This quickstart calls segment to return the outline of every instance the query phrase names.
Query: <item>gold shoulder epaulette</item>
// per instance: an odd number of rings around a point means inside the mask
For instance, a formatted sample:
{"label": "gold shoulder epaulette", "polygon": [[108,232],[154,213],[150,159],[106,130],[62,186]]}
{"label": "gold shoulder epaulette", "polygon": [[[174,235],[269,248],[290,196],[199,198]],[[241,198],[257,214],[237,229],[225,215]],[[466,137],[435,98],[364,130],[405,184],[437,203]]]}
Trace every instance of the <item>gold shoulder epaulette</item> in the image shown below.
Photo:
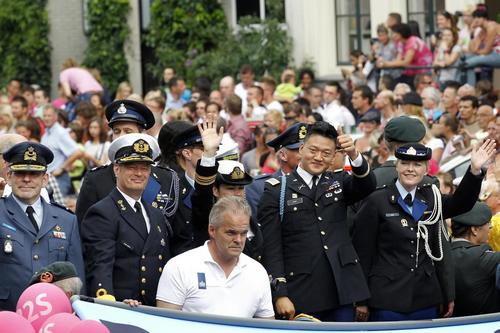
{"label": "gold shoulder epaulette", "polygon": [[267,184],[268,182],[271,186],[275,186],[279,184],[281,182],[278,179],[274,178],[269,178],[271,179],[267,179],[266,182]]}

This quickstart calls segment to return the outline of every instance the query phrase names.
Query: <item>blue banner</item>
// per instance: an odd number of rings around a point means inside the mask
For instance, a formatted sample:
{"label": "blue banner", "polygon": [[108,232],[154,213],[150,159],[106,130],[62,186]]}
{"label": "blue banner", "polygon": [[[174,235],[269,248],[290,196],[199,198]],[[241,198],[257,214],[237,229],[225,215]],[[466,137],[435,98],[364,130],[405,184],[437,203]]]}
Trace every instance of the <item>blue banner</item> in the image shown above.
{"label": "blue banner", "polygon": [[402,333],[406,332],[419,333],[443,333],[447,332],[460,333],[500,333],[500,313],[468,317],[422,321],[375,323],[324,323],[289,321],[277,321],[257,319],[246,319],[190,313],[146,307],[131,308],[122,303],[82,298],[76,297],[72,298],[73,309],[81,319],[88,319],[99,320],[109,328],[111,333],[154,333],[179,332],[230,333],[258,332],[295,333],[329,332],[333,333],[348,332],[366,332],[375,331],[379,333]]}

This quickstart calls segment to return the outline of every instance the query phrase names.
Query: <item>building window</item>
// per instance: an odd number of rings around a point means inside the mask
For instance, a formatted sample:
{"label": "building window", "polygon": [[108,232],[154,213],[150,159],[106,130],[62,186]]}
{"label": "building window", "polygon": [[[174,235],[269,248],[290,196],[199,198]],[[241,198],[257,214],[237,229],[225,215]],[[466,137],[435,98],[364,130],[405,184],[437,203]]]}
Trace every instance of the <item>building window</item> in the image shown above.
{"label": "building window", "polygon": [[284,0],[235,0],[236,14],[236,23],[239,24],[242,17],[248,16],[260,20],[264,20],[270,18],[276,19],[280,22],[285,23],[285,11]]}
{"label": "building window", "polygon": [[419,1],[407,0],[407,13],[408,21],[417,21],[419,28],[421,37],[426,38],[432,35],[436,30],[436,16],[438,11],[444,10],[445,6],[444,0],[427,0]]}
{"label": "building window", "polygon": [[337,52],[337,61],[339,65],[343,65],[350,64],[349,55],[352,50],[359,49],[366,53],[370,52],[370,39],[371,35],[370,26],[370,0],[336,0],[335,4]]}

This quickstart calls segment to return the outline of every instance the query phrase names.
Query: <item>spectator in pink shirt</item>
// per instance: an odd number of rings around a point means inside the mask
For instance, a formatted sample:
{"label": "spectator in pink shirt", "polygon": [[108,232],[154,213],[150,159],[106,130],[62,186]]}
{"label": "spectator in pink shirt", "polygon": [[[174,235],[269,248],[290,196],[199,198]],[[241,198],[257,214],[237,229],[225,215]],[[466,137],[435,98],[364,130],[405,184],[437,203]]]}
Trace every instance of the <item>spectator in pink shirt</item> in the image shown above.
{"label": "spectator in pink shirt", "polygon": [[[62,66],[63,70],[61,72],[59,76],[59,81],[63,88],[65,95],[69,98],[73,98],[73,91],[78,96],[85,95],[89,95],[94,92],[102,92],[103,88],[100,83],[96,80],[88,70],[84,68],[78,66],[78,63],[73,59],[69,58],[64,62]],[[85,98],[79,98],[82,100]]]}
{"label": "spectator in pink shirt", "polygon": [[433,55],[426,43],[420,38],[416,36],[412,36],[410,26],[407,24],[402,23],[393,27],[393,38],[396,43],[401,42],[402,44],[402,51],[395,60],[387,61],[380,59],[376,62],[379,68],[389,68],[415,66],[429,66],[429,68],[415,69],[408,68],[404,69],[402,75],[397,81],[401,83],[406,83],[412,87],[415,75],[421,73],[430,72],[433,60]]}
{"label": "spectator in pink shirt", "polygon": [[225,103],[225,108],[229,115],[229,118],[227,131],[230,135],[232,139],[238,143],[240,156],[244,153],[249,150],[253,139],[252,134],[242,114],[242,101],[240,97],[236,95],[231,95],[226,98]]}

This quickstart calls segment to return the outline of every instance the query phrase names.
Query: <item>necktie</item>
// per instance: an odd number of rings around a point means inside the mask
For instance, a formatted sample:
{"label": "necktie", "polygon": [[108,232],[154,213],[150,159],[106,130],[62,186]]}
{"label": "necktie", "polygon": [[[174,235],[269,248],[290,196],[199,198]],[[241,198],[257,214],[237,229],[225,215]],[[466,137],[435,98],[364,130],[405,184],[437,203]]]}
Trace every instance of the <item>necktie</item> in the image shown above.
{"label": "necktie", "polygon": [[37,222],[34,217],[34,209],[32,206],[28,206],[26,209],[26,212],[29,219],[36,231],[37,233],[39,230],[39,228]]}
{"label": "necktie", "polygon": [[137,200],[135,204],[134,205],[135,210],[136,208],[136,213],[138,221],[138,225],[142,233],[147,236],[148,233],[145,219],[143,213],[142,215],[142,211],[140,203]]}
{"label": "necktie", "polygon": [[408,193],[406,197],[404,199],[405,204],[409,207],[412,207],[413,203],[412,197],[410,193]]}
{"label": "necktie", "polygon": [[316,175],[315,174],[312,178],[312,184],[311,191],[314,192],[316,191],[318,178],[320,178]]}

